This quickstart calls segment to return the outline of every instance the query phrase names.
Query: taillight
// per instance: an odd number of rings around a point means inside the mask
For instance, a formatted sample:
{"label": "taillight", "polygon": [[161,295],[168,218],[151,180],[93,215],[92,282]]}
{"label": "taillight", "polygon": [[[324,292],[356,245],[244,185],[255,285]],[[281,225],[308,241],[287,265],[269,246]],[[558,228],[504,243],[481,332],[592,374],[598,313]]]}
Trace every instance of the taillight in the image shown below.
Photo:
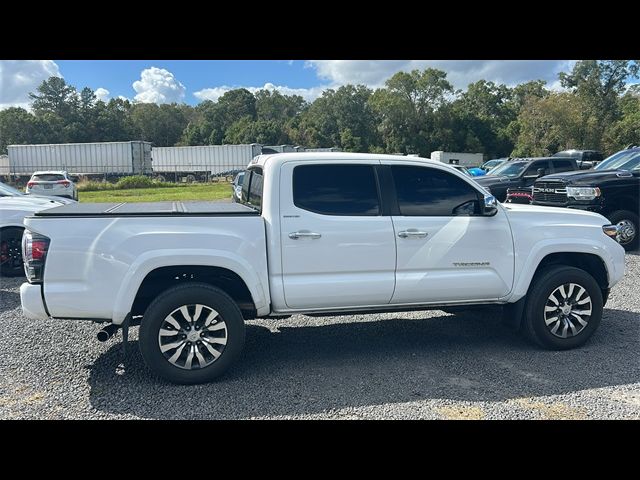
{"label": "taillight", "polygon": [[27,187],[29,188],[32,188],[35,184],[35,182],[30,181],[27,183]]}
{"label": "taillight", "polygon": [[43,279],[46,257],[50,242],[48,237],[26,230],[23,235],[22,244],[22,252],[25,271],[27,279],[30,283],[41,283]]}
{"label": "taillight", "polygon": [[70,184],[70,182],[65,180],[61,180],[63,181],[58,181],[57,183],[61,184],[66,188],[68,188]]}

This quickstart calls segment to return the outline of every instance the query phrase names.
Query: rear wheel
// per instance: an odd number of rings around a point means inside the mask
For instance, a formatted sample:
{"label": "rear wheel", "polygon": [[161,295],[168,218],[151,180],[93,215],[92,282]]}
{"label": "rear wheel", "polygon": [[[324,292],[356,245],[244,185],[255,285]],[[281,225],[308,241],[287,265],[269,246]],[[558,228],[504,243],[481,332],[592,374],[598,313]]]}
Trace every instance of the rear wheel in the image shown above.
{"label": "rear wheel", "polygon": [[583,270],[567,266],[554,266],[546,269],[538,274],[528,295],[523,326],[525,334],[533,341],[546,349],[559,350],[574,348],[582,345],[588,340],[598,327],[602,318],[603,306],[602,291],[593,277]]}
{"label": "rear wheel", "polygon": [[622,210],[618,210],[609,215],[609,221],[619,227],[619,243],[628,251],[638,249],[640,242],[639,229],[640,231],[639,219],[637,215],[630,211]]}
{"label": "rear wheel", "polygon": [[161,294],[150,304],[145,313],[140,328],[140,347],[143,358],[150,369],[159,376],[171,382],[185,384],[191,384],[208,382],[223,374],[239,357],[244,346],[245,332],[244,320],[236,303],[222,290],[203,283],[190,282],[170,289]]}
{"label": "rear wheel", "polygon": [[0,275],[7,277],[23,276],[24,272],[21,247],[23,229],[19,228],[7,228],[0,231]]}

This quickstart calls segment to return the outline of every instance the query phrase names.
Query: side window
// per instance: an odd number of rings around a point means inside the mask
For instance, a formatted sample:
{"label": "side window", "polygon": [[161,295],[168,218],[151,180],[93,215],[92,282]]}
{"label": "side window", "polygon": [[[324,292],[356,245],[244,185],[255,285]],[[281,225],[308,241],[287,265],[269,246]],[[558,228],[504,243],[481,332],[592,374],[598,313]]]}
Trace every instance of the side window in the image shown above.
{"label": "side window", "polygon": [[263,172],[261,168],[256,168],[248,171],[245,175],[242,187],[241,199],[242,203],[248,204],[261,210],[262,204],[263,182]]}
{"label": "side window", "polygon": [[537,162],[534,162],[529,166],[524,174],[525,178],[527,176],[534,176],[537,174],[537,170],[541,168],[542,168],[546,171],[544,173],[545,175],[550,173],[549,166],[549,162],[547,161],[541,161]]}
{"label": "side window", "polygon": [[563,172],[568,171],[572,171],[574,170],[572,162],[568,160],[553,160],[552,162],[555,173]]}
{"label": "side window", "polygon": [[337,165],[302,165],[294,167],[293,176],[293,189],[294,205],[299,208],[323,215],[346,216],[376,216],[380,214],[380,204],[373,167],[369,165]]}
{"label": "side window", "polygon": [[478,214],[480,209],[478,192],[466,182],[451,174],[437,169],[425,167],[403,166],[392,166],[393,177],[401,216],[450,216]]}

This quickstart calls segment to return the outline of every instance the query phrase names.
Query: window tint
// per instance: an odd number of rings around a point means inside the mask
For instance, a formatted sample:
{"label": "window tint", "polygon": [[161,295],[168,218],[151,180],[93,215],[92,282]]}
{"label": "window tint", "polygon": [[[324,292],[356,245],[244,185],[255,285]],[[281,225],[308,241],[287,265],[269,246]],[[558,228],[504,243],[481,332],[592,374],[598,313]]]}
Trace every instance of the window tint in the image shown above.
{"label": "window tint", "polygon": [[326,215],[351,216],[375,216],[380,214],[380,206],[373,167],[368,165],[302,165],[294,167],[293,178],[293,190],[294,204],[298,207],[313,212]]}
{"label": "window tint", "polygon": [[524,176],[532,176],[537,174],[537,170],[541,168],[545,169],[544,175],[549,174],[549,168],[548,161],[542,161],[538,162],[534,162],[529,166],[524,174]]}
{"label": "window tint", "polygon": [[58,181],[65,180],[64,176],[60,174],[42,174],[38,175],[33,175],[32,180],[33,181]]}
{"label": "window tint", "polygon": [[391,166],[401,215],[406,216],[443,216],[470,215],[479,213],[479,195],[477,191],[461,179],[451,174],[433,168],[406,166]]}
{"label": "window tint", "polygon": [[574,169],[572,164],[571,161],[567,160],[553,160],[552,162],[554,169],[556,173],[568,171],[573,171]]}
{"label": "window tint", "polygon": [[263,172],[261,168],[255,168],[245,173],[245,178],[242,186],[241,201],[257,208],[261,209],[262,204],[263,182]]}

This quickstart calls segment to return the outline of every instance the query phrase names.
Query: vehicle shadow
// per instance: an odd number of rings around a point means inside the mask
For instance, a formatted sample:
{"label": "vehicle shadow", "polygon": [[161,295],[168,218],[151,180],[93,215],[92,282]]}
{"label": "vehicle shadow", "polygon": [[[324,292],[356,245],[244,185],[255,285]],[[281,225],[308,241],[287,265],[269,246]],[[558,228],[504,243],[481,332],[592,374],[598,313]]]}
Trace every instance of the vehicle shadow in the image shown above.
{"label": "vehicle shadow", "polygon": [[320,326],[282,327],[274,331],[262,326],[248,325],[244,358],[225,376],[212,384],[189,386],[171,385],[153,376],[144,365],[136,341],[131,342],[125,372],[117,368],[122,359],[120,345],[116,343],[90,367],[90,400],[93,407],[101,411],[147,418],[243,418],[261,416],[308,414],[340,408],[412,401],[433,398],[473,401],[497,401],[513,398],[560,394],[584,389],[640,382],[640,358],[637,347],[640,330],[637,313],[606,309],[601,327],[588,344],[579,349],[562,352],[544,351],[530,345],[502,325],[495,315],[468,313],[424,319],[395,319],[340,323]]}

